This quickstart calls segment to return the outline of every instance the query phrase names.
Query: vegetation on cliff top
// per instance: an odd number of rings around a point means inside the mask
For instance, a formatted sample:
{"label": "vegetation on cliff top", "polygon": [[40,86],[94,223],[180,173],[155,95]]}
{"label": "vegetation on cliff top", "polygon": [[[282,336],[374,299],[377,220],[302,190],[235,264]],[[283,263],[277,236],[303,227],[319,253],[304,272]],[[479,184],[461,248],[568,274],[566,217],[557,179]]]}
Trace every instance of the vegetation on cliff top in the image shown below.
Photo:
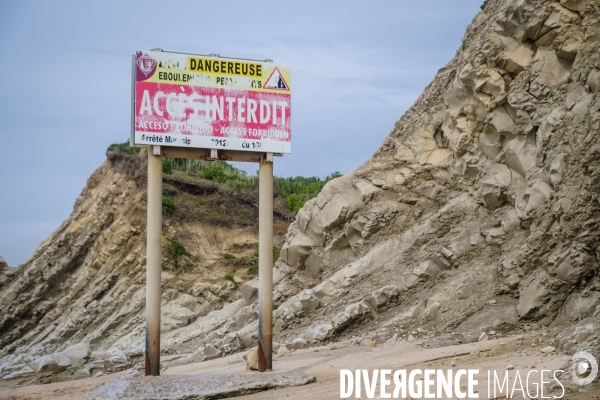
{"label": "vegetation on cliff top", "polygon": [[[203,185],[214,185],[226,190],[239,194],[247,200],[257,197],[259,180],[257,175],[250,175],[224,161],[210,161],[186,159],[167,159],[163,159],[163,173],[170,176],[169,181],[178,180],[193,181]],[[328,181],[341,176],[340,172],[335,172],[322,179],[318,177],[307,177],[299,176],[286,178],[282,177],[274,177],[275,212],[279,211],[284,216],[290,218],[309,200],[317,195]],[[129,146],[129,142],[110,145],[107,150],[107,156],[132,156],[138,154],[141,149]],[[168,212],[173,213],[170,201],[167,196]],[[165,197],[162,204],[165,205]]]}

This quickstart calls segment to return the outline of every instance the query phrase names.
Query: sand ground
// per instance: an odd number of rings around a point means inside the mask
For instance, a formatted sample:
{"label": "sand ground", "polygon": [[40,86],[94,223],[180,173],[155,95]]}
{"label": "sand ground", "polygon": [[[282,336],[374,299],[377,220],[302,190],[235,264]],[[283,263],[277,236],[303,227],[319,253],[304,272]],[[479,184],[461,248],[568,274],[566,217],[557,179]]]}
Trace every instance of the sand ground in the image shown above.
{"label": "sand ground", "polygon": [[[406,370],[421,369],[453,369],[479,369],[477,390],[481,398],[488,398],[487,370],[497,371],[503,375],[509,365],[515,366],[509,373],[510,378],[509,387],[513,387],[513,380],[517,370],[524,381],[530,370],[558,370],[570,356],[555,353],[545,354],[540,350],[551,344],[554,336],[550,333],[532,332],[519,337],[519,335],[474,343],[428,349],[421,348],[420,342],[398,342],[375,347],[348,345],[340,343],[296,351],[288,356],[274,357],[274,370],[289,370],[298,369],[307,374],[316,376],[318,382],[304,386],[266,391],[240,397],[245,400],[288,399],[329,399],[340,398],[340,369],[374,369]],[[102,385],[127,373],[123,372],[74,381],[15,387],[19,382],[3,382],[0,386],[0,398],[15,400],[62,399],[67,400],[85,399],[86,394],[94,391]],[[243,352],[211,361],[168,368],[161,373],[168,375],[246,372],[251,375],[259,372],[245,370],[245,362],[241,359]],[[596,389],[583,393],[564,394],[564,399],[579,400],[600,398],[600,389]],[[539,373],[531,373],[532,381],[539,381]],[[380,398],[379,386],[374,398]],[[363,386],[362,399],[367,398]],[[505,398],[498,393],[496,398]],[[515,397],[522,392],[515,391]]]}

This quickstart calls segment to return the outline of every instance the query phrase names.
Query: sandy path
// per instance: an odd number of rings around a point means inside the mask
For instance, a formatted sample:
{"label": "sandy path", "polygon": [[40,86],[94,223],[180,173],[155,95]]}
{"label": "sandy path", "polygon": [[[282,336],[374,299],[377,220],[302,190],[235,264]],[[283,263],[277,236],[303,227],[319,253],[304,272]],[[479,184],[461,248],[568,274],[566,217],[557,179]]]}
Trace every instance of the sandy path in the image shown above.
{"label": "sandy path", "polygon": [[[335,349],[326,346],[296,351],[289,356],[274,358],[274,369],[279,370],[299,369],[303,372],[317,377],[316,383],[300,387],[273,390],[240,397],[245,400],[272,399],[324,399],[339,398],[340,384],[340,369],[404,369],[411,370],[416,368],[423,369],[480,369],[478,390],[481,398],[487,398],[487,370],[496,370],[503,373],[509,364],[515,367],[511,374],[518,370],[524,378],[531,369],[542,369],[557,370],[564,364],[566,355],[560,354],[543,355],[539,349],[548,345],[552,334],[540,344],[540,332],[525,335],[525,340],[520,341],[515,337],[498,339],[475,343],[432,349],[423,349],[416,343],[400,342],[373,347],[351,346]],[[15,388],[11,387],[0,388],[0,398],[17,400],[34,399],[85,399],[86,394],[96,390],[100,385],[117,378],[125,372],[81,380]],[[206,362],[168,368],[163,374],[168,375],[245,372],[245,362],[241,361],[242,352],[241,353]],[[600,391],[596,391],[584,395],[566,396],[570,399],[587,399],[600,398]],[[477,355],[471,353],[480,351]]]}

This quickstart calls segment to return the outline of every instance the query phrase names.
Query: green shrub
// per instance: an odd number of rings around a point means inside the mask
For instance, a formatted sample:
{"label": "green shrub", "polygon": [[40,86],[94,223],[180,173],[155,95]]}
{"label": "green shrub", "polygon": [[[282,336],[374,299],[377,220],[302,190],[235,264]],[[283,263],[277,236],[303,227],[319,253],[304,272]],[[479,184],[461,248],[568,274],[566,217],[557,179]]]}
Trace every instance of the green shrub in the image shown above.
{"label": "green shrub", "polygon": [[225,274],[224,280],[225,280],[232,282],[235,286],[236,284],[233,274],[227,274],[226,276]]}
{"label": "green shrub", "polygon": [[127,142],[120,143],[116,143],[112,144],[107,148],[107,152],[118,152],[130,155],[136,154],[140,152],[141,148],[137,147],[134,147],[130,146],[130,141],[125,141]]}
{"label": "green shrub", "polygon": [[172,173],[172,163],[170,159],[163,159],[162,162],[162,172],[167,175],[171,175]]}
{"label": "green shrub", "polygon": [[228,260],[235,259],[235,256],[232,254],[228,253],[224,253],[223,256],[223,258]]}
{"label": "green shrub", "polygon": [[257,266],[250,266],[249,268],[248,266],[247,273],[250,275],[258,275],[258,271],[259,271]]}
{"label": "green shrub", "polygon": [[285,201],[287,206],[291,211],[296,212],[301,209],[305,202],[298,194],[292,193],[285,198]]}
{"label": "green shrub", "polygon": [[168,197],[163,195],[162,198],[162,209],[169,214],[173,214],[175,210],[175,206],[173,200]]}
{"label": "green shrub", "polygon": [[253,254],[254,257],[258,257],[259,255],[259,250],[257,249]]}
{"label": "green shrub", "polygon": [[176,240],[171,240],[168,246],[167,247],[167,256],[172,259],[176,259],[182,256],[190,256],[190,254],[185,248],[182,243]]}
{"label": "green shrub", "polygon": [[215,166],[210,166],[203,169],[200,176],[205,179],[222,183],[224,183],[227,179],[226,175],[222,168],[218,165],[213,165]]}
{"label": "green shrub", "polygon": [[178,194],[177,190],[169,187],[167,186],[163,186],[162,189],[162,195],[165,196],[169,196]]}
{"label": "green shrub", "polygon": [[326,183],[333,179],[342,176],[340,172],[335,172],[332,174],[328,175],[323,179],[316,177],[305,177],[299,176],[291,178],[274,177],[274,186],[278,194],[285,199],[286,205],[291,212],[296,212],[303,206],[305,202],[317,196]]}
{"label": "green shrub", "polygon": [[[166,254],[169,259],[173,262],[176,269],[179,269],[180,261],[183,256],[187,256],[190,257],[191,255],[185,248],[182,243],[176,240],[170,240],[168,245],[166,249]],[[188,267],[193,264],[188,261],[184,266]]]}

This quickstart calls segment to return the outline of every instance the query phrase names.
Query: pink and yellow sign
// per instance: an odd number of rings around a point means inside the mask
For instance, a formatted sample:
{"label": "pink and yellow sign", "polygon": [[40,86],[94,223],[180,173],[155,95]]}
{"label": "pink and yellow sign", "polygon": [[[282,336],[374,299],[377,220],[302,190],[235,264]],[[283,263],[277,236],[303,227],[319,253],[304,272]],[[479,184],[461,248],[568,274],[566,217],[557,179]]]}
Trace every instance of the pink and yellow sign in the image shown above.
{"label": "pink and yellow sign", "polygon": [[291,78],[289,66],[268,62],[231,59],[155,51],[138,51],[135,56],[134,74],[135,84],[133,104],[134,113],[133,144],[225,149],[281,153],[291,153]]}

